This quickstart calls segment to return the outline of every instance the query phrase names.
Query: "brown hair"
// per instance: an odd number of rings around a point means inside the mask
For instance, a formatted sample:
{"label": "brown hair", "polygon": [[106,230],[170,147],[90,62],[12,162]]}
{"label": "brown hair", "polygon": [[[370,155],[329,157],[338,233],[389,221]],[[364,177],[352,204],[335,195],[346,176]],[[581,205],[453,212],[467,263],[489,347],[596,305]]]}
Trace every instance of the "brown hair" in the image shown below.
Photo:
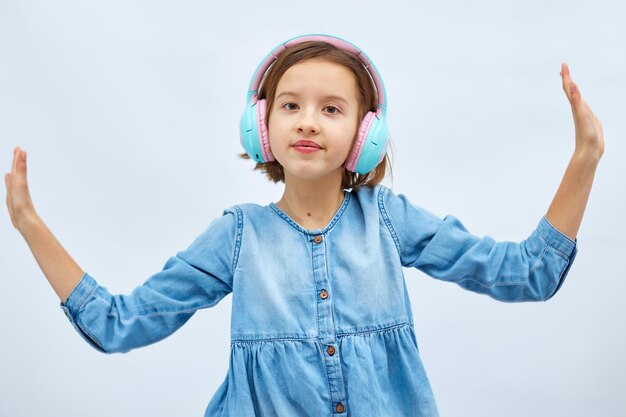
{"label": "brown hair", "polygon": [[[258,94],[258,99],[266,99],[267,104],[266,117],[266,123],[272,107],[279,81],[288,69],[299,62],[312,59],[321,59],[344,66],[354,74],[359,93],[359,122],[368,111],[377,111],[378,101],[375,87],[371,76],[359,58],[328,43],[317,41],[307,41],[288,48],[278,56],[263,78]],[[392,175],[391,162],[388,153],[373,170],[366,174],[355,173],[344,169],[341,187],[345,189],[355,189],[362,186],[373,187],[384,179],[388,165]],[[264,163],[257,163],[253,170],[260,170],[273,182],[284,182],[284,171],[282,165],[275,160]],[[243,159],[250,159],[246,152],[238,155]]]}

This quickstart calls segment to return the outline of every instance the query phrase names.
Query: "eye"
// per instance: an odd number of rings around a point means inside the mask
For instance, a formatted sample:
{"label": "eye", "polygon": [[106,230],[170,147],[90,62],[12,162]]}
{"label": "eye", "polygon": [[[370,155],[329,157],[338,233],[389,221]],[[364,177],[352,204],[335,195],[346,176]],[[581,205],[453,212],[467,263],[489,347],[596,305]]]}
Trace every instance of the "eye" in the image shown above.
{"label": "eye", "polygon": [[298,106],[294,103],[289,102],[284,104],[281,107],[287,111],[296,110]]}
{"label": "eye", "polygon": [[329,105],[330,106],[326,106],[325,108],[327,112],[327,113],[332,114],[337,114],[341,113],[340,109],[335,106]]}

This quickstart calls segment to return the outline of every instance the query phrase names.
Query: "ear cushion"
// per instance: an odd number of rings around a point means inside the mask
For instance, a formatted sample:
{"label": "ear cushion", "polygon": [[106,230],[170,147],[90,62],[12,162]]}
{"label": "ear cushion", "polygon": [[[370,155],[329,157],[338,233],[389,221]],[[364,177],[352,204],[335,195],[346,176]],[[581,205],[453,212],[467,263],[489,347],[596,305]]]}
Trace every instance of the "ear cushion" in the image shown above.
{"label": "ear cushion", "polygon": [[371,128],[373,120],[375,120],[375,113],[370,111],[365,115],[360,124],[357,135],[354,142],[353,146],[350,152],[348,160],[346,164],[346,169],[352,172],[356,172],[356,167],[364,145]]}
{"label": "ear cushion", "polygon": [[256,161],[258,159],[256,155],[256,151],[254,148],[254,140],[253,135],[256,128],[255,123],[256,118],[253,113],[256,113],[256,109],[252,105],[247,105],[240,119],[239,129],[240,137],[240,142],[246,152],[250,158]]}
{"label": "ear cushion", "polygon": [[274,161],[275,159],[271,151],[270,147],[268,131],[266,123],[266,114],[267,104],[265,99],[257,101],[256,107],[258,134],[259,141],[261,150],[263,154],[264,162]]}

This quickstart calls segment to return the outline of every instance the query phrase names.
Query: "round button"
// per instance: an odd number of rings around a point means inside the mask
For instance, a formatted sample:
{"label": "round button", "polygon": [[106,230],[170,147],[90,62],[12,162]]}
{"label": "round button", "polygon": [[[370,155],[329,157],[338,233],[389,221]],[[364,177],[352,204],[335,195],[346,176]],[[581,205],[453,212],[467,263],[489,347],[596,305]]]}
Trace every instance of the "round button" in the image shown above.
{"label": "round button", "polygon": [[336,411],[339,413],[343,413],[344,409],[344,408],[343,404],[339,402],[336,406]]}
{"label": "round button", "polygon": [[320,295],[321,298],[323,299],[327,299],[329,294],[328,293],[326,290],[321,290]]}
{"label": "round button", "polygon": [[328,346],[327,351],[327,353],[331,356],[333,356],[335,352],[335,348],[332,346]]}
{"label": "round button", "polygon": [[321,235],[318,235],[314,237],[314,242],[317,244],[321,243],[323,239]]}

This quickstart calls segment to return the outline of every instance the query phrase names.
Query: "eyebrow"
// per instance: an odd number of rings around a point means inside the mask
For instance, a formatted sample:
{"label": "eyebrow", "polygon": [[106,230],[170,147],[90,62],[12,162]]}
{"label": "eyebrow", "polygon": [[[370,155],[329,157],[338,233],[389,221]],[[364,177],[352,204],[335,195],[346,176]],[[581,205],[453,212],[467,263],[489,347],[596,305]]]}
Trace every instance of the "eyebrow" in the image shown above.
{"label": "eyebrow", "polygon": [[[333,99],[338,101],[342,101],[345,105],[348,105],[349,103],[347,99],[339,95],[335,95],[331,94],[332,95],[327,95],[322,98],[326,100],[329,99]],[[296,92],[284,91],[286,92],[282,92],[275,97],[275,101],[279,99],[282,96],[292,96],[297,97],[299,96]]]}

